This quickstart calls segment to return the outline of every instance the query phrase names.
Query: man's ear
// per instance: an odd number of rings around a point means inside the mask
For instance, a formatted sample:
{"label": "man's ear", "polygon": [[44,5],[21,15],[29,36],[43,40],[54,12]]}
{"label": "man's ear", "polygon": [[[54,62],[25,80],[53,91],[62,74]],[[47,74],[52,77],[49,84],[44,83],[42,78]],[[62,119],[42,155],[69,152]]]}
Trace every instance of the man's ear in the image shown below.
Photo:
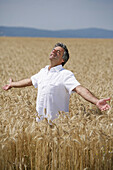
{"label": "man's ear", "polygon": [[64,59],[62,57],[62,62],[64,62]]}
{"label": "man's ear", "polygon": [[63,58],[64,54],[62,57],[62,66],[65,65],[63,63],[65,63]]}
{"label": "man's ear", "polygon": [[61,65],[62,63],[62,65],[63,67],[65,63],[63,59]]}

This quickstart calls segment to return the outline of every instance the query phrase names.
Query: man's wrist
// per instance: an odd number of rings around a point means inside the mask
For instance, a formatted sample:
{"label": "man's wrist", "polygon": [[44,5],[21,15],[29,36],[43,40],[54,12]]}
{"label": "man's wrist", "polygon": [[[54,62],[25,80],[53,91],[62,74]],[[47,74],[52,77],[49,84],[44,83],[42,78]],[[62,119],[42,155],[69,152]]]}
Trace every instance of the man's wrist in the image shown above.
{"label": "man's wrist", "polygon": [[98,98],[95,104],[97,107],[98,105],[99,99]]}
{"label": "man's wrist", "polygon": [[13,84],[13,82],[10,83],[10,88],[14,87]]}

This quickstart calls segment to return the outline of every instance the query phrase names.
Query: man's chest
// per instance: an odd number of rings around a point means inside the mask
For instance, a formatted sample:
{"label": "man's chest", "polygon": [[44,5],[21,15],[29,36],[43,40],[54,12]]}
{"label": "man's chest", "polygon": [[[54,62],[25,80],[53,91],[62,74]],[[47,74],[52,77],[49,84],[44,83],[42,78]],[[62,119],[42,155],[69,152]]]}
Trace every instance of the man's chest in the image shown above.
{"label": "man's chest", "polygon": [[39,80],[38,83],[38,87],[41,92],[48,93],[57,93],[61,91],[64,87],[63,83],[63,79],[62,75],[58,72],[50,72],[48,73],[42,74],[42,75]]}

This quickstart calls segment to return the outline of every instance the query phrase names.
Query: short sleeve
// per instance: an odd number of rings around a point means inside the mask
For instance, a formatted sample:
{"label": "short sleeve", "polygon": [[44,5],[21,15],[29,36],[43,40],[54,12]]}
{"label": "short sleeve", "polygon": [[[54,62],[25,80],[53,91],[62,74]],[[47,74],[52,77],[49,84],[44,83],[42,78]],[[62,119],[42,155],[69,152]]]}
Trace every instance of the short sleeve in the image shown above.
{"label": "short sleeve", "polygon": [[40,76],[41,78],[42,70],[44,69],[41,69],[38,73],[32,76],[31,75],[31,80],[34,87],[37,88],[38,87],[38,83]]}
{"label": "short sleeve", "polygon": [[66,71],[65,75],[64,76],[64,85],[67,90],[68,90],[68,91],[70,95],[73,91],[72,90],[81,84],[76,80],[76,79],[74,75],[71,71]]}
{"label": "short sleeve", "polygon": [[32,83],[35,88],[39,87],[38,86],[38,81],[39,73],[36,74],[31,77],[31,79]]}

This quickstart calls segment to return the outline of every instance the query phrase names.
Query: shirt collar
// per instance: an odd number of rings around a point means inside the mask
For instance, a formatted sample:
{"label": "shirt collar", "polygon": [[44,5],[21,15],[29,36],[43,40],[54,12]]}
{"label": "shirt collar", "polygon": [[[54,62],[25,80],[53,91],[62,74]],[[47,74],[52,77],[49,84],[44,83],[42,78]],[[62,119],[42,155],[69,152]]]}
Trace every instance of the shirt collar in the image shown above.
{"label": "shirt collar", "polygon": [[[50,71],[53,72],[58,72],[63,69],[62,65],[58,65],[56,66],[51,68]],[[48,72],[49,65],[45,67]]]}

